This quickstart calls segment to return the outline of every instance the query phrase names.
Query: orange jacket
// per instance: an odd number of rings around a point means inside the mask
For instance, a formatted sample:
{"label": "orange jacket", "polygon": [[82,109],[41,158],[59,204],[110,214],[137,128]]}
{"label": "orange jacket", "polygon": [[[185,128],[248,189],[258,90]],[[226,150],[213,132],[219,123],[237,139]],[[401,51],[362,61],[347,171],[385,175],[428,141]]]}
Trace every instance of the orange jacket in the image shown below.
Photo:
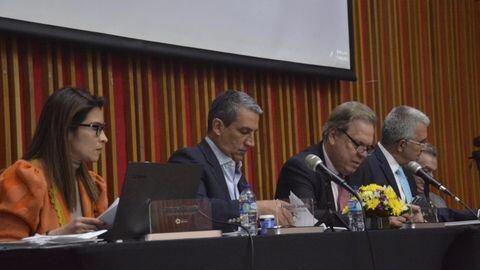
{"label": "orange jacket", "polygon": [[[17,162],[6,169],[0,176],[0,240],[16,240],[36,234],[34,233],[44,234],[49,231],[60,227],[59,220],[53,204],[51,202],[48,189],[48,185],[42,168],[39,162],[30,162],[23,160],[18,160]],[[82,183],[78,180],[78,185],[83,216],[86,217],[95,217],[105,211],[108,205],[106,190],[106,185],[103,179],[95,173],[90,171],[89,173],[99,189],[100,195],[96,204],[90,200]],[[71,220],[70,213],[62,196],[57,192],[55,196],[60,203],[63,214],[67,225]]]}

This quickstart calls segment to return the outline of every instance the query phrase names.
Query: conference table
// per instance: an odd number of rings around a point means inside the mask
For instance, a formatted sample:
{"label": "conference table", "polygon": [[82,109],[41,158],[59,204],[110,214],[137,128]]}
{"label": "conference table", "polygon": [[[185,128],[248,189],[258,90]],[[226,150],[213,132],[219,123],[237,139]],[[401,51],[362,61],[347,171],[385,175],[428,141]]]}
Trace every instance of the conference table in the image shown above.
{"label": "conference table", "polygon": [[[301,234],[253,236],[253,255],[254,269],[378,269],[394,270],[399,269],[452,269],[480,269],[480,225],[443,228],[388,230],[381,230],[365,232],[330,232]],[[223,237],[217,238],[191,239],[143,242],[99,243],[82,245],[4,250],[0,252],[0,269],[70,269],[109,270],[136,269],[140,270],[159,269],[219,269],[238,270],[251,269],[251,244],[248,237]]]}

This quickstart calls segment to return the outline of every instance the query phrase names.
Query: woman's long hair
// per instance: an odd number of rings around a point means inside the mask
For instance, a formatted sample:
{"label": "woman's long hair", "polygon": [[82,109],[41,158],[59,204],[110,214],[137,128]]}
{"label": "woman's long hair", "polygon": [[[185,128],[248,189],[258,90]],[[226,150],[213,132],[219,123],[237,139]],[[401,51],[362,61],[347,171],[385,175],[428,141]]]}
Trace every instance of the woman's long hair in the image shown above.
{"label": "woman's long hair", "polygon": [[75,208],[77,199],[76,186],[76,178],[78,177],[83,183],[86,188],[88,195],[93,201],[97,201],[99,194],[98,189],[91,178],[84,163],[81,162],[80,167],[75,171],[72,161],[71,148],[68,139],[69,132],[73,132],[85,119],[88,113],[94,108],[102,108],[104,103],[103,98],[91,95],[88,91],[68,87],[56,91],[48,98],[42,110],[37,128],[31,143],[23,158],[26,160],[31,160],[38,159],[42,161],[49,186],[55,185],[65,200],[68,208],[71,212]]}

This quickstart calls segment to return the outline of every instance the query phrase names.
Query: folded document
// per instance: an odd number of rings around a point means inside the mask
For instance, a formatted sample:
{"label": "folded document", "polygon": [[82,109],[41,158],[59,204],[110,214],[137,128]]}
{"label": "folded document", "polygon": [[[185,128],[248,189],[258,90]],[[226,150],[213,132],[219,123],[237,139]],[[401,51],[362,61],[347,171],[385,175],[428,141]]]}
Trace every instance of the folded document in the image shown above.
{"label": "folded document", "polygon": [[107,210],[105,210],[99,217],[98,215],[98,219],[102,220],[107,225],[105,226],[108,230],[109,229],[112,227],[116,214],[117,208],[119,202],[119,198],[116,198],[114,202],[109,206]]}

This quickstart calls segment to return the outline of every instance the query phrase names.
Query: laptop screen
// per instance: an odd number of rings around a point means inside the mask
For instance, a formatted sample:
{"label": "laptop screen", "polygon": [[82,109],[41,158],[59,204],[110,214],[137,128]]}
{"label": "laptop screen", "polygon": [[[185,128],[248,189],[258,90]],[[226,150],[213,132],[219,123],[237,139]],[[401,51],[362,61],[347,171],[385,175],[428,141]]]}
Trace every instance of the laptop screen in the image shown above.
{"label": "laptop screen", "polygon": [[139,239],[149,232],[149,204],[154,201],[164,200],[195,199],[203,169],[199,165],[183,164],[167,164],[145,163],[129,163],[127,169],[124,183],[116,215],[112,229],[106,236],[107,240],[130,239]]}

